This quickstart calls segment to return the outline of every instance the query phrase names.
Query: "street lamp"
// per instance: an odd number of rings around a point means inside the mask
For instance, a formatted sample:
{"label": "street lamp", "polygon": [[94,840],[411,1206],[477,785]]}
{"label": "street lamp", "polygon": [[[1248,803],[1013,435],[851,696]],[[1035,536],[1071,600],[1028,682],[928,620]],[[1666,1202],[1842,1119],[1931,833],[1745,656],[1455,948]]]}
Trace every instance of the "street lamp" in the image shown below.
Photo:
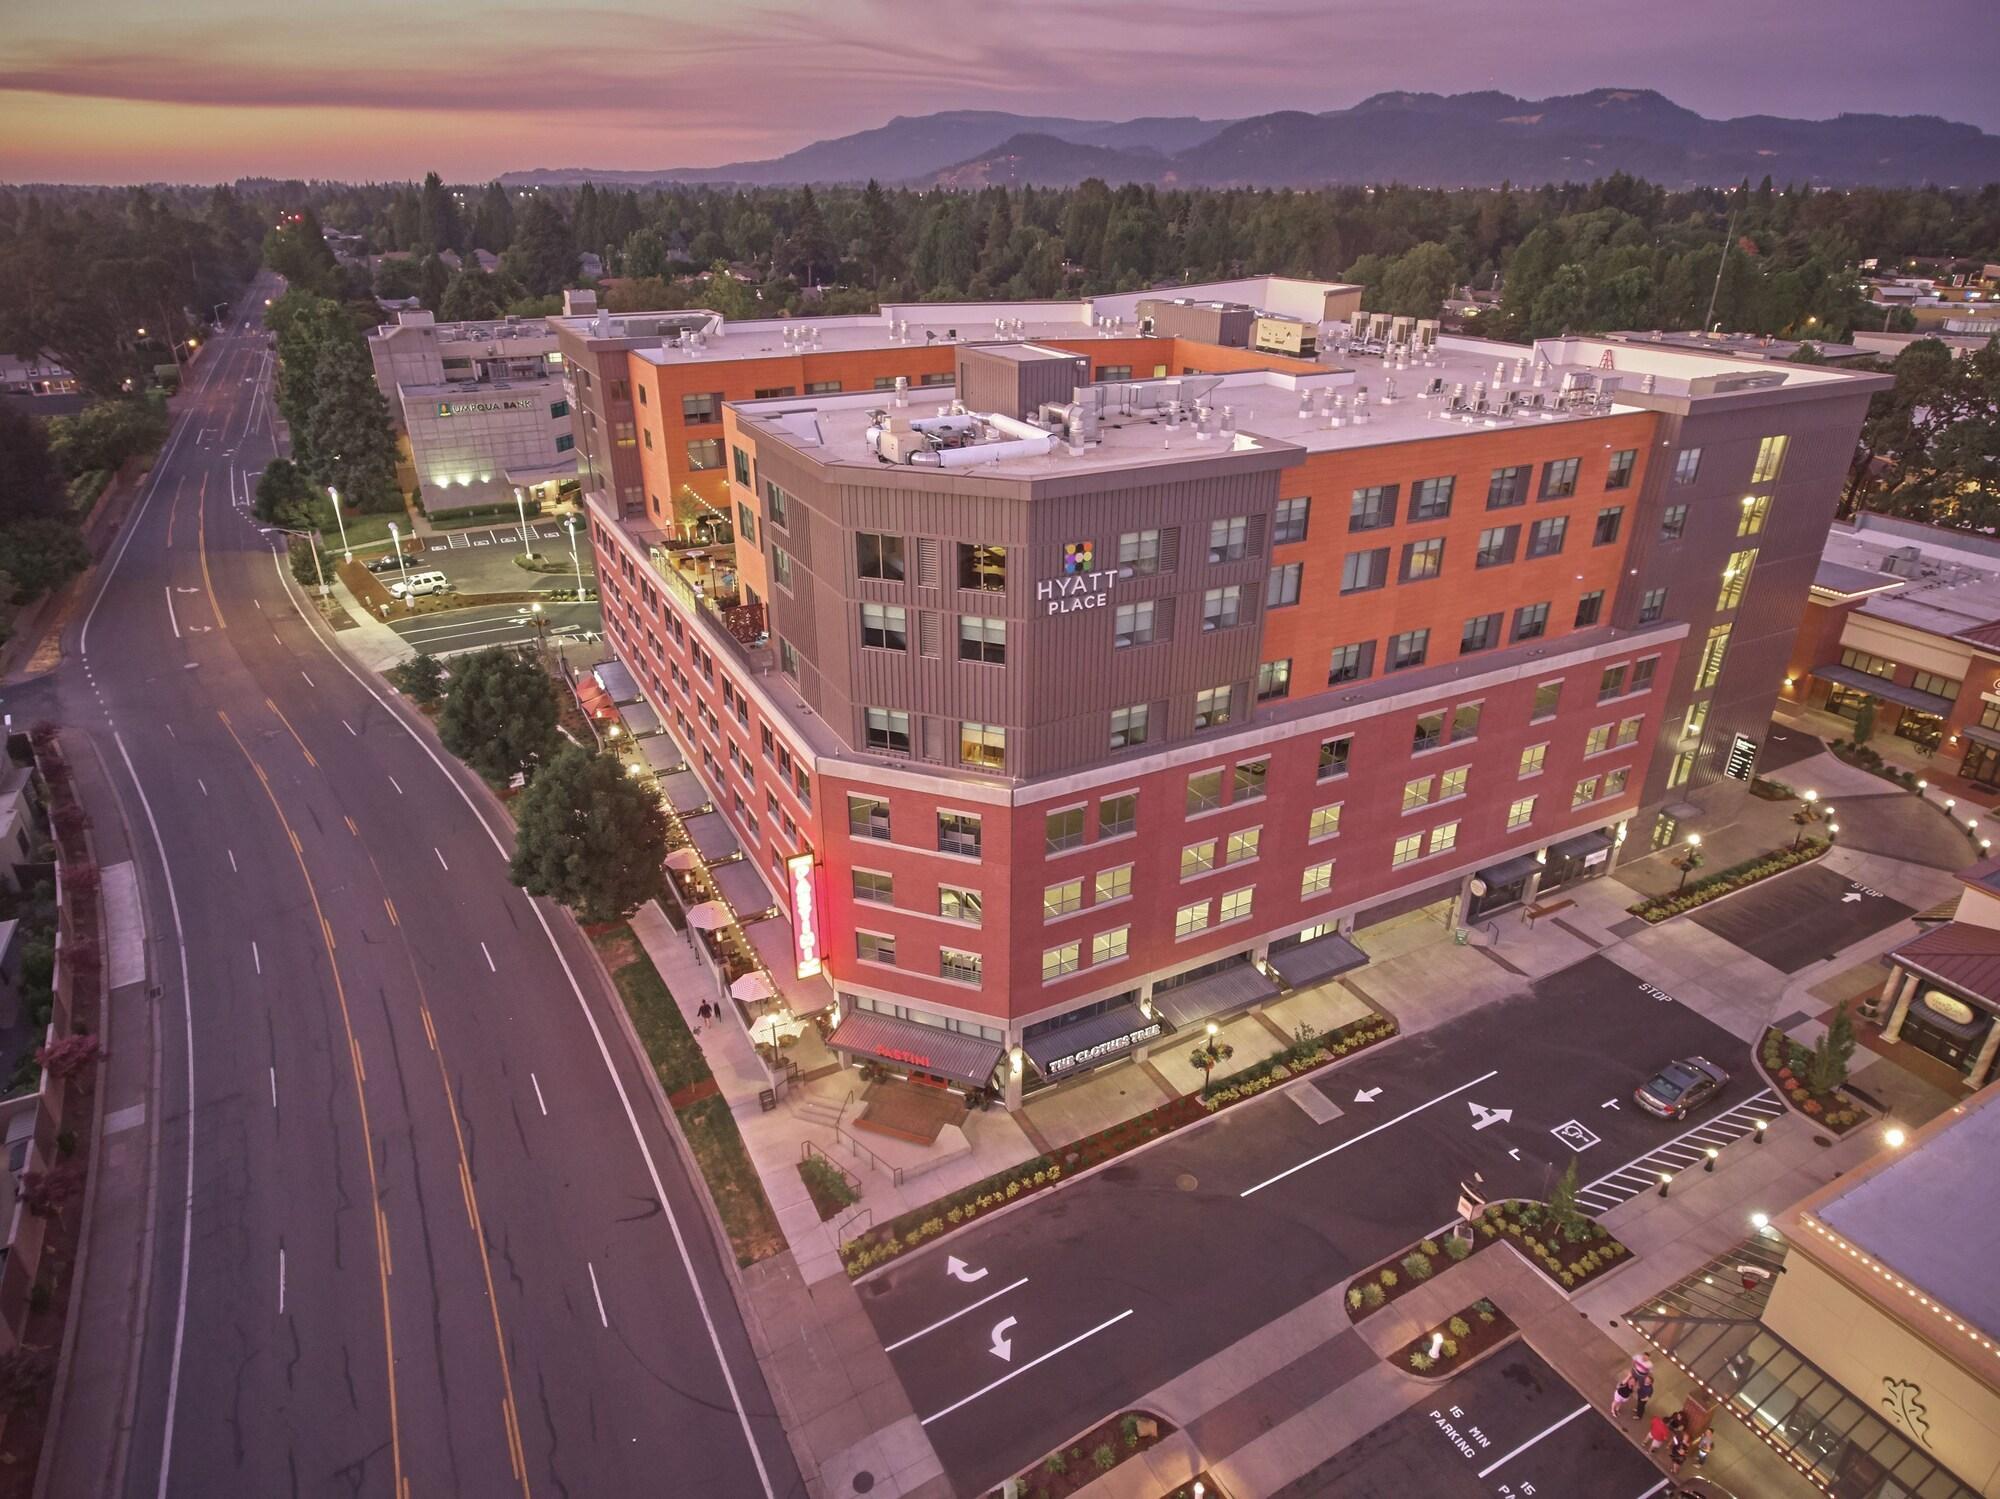
{"label": "street lamp", "polygon": [[321,532],[316,528],[310,531],[297,530],[281,527],[272,527],[284,534],[309,539],[312,547],[315,570],[320,597],[324,600],[329,594],[329,586],[324,576],[321,554]]}
{"label": "street lamp", "polygon": [[524,558],[532,559],[533,554],[530,543],[530,537],[526,522],[524,490],[519,486],[514,486],[514,493],[517,503],[517,510],[524,550]]}
{"label": "street lamp", "polygon": [[1697,833],[1691,833],[1687,837],[1685,850],[1672,861],[1673,865],[1681,871],[1681,878],[1676,890],[1677,896],[1684,890],[1689,874],[1704,862],[1704,856],[1701,851],[1701,836]]}
{"label": "street lamp", "polygon": [[576,531],[577,517],[572,513],[564,521],[576,576],[577,601],[582,603],[584,594],[583,576],[581,570],[580,555],[576,543]]}
{"label": "street lamp", "polygon": [[1811,788],[1802,793],[1800,806],[1793,812],[1792,819],[1799,830],[1795,837],[1791,850],[1797,852],[1804,841],[1807,831],[1814,823],[1830,818],[1833,810],[1830,806],[1822,808],[1818,805],[1819,793]]}
{"label": "street lamp", "polygon": [[1212,1073],[1215,1066],[1233,1055],[1233,1046],[1219,1040],[1219,1025],[1211,1020],[1206,1027],[1206,1039],[1191,1055],[1191,1063],[1202,1070],[1204,1077],[1203,1091],[1205,1096],[1212,1080]]}
{"label": "street lamp", "polygon": [[1884,1136],[1885,1143],[1892,1148],[1900,1148],[1906,1141],[1907,1136],[1902,1128],[1895,1126],[1885,1129]]}
{"label": "street lamp", "polygon": [[[345,530],[340,498],[336,486],[328,485],[327,490],[332,503],[342,543],[344,561],[352,562],[352,552],[348,545]],[[339,455],[334,455],[334,462],[339,461]],[[393,534],[395,528],[392,525],[391,529]]]}
{"label": "street lamp", "polygon": [[410,591],[406,561],[400,543],[399,526],[391,521],[389,528],[393,548],[397,559],[398,567],[404,591],[403,600],[406,610],[414,610],[414,601]]}

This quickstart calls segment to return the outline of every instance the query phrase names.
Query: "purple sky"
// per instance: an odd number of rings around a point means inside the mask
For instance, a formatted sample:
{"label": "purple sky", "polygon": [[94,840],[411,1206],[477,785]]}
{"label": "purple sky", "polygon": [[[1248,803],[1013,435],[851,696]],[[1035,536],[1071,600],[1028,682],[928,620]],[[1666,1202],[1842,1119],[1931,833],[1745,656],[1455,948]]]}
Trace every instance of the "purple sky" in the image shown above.
{"label": "purple sky", "polygon": [[904,115],[968,107],[1117,119],[1143,114],[1246,115],[1278,108],[1335,109],[1378,91],[1497,89],[1530,98],[1603,86],[1651,87],[1708,116],[1767,113],[1821,118],[1842,111],[1938,114],[2000,132],[2000,91],[1990,67],[2000,32],[1994,0],[1479,0],[710,0],[594,0],[536,5],[313,0],[293,8],[239,0],[94,0],[80,7],[9,5],[0,64],[0,180],[216,180],[248,174],[402,179],[432,168],[467,181],[531,166],[668,167],[767,156]]}

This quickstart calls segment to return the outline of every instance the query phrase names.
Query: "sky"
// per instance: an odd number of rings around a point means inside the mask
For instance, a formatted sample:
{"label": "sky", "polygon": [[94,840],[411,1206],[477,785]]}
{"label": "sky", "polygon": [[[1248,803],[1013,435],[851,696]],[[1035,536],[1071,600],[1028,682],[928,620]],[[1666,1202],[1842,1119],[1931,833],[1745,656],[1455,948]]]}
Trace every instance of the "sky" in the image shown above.
{"label": "sky", "polygon": [[1944,115],[2000,134],[2000,93],[1989,67],[2000,29],[1990,0],[1410,0],[596,0],[592,3],[373,3],[369,0],[173,0],[0,0],[0,182],[217,181],[252,176],[401,181],[432,169],[457,182],[538,166],[648,169],[762,158],[907,115],[971,108],[1116,119],[1156,113],[1232,117],[1284,108],[1325,111],[1385,90],[1500,90],[1531,99],[1600,87],[1653,88],[1709,117],[1760,113],[1819,118],[1842,112]]}

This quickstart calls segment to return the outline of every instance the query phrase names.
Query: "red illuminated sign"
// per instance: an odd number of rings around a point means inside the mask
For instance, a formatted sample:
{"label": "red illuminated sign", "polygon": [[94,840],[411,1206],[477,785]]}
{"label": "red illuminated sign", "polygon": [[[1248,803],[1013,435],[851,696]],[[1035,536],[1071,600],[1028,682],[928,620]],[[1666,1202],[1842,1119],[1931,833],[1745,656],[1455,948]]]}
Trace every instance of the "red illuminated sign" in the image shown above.
{"label": "red illuminated sign", "polygon": [[905,1062],[921,1070],[930,1070],[931,1061],[927,1054],[918,1053],[894,1047],[878,1047],[878,1054],[886,1059]]}
{"label": "red illuminated sign", "polygon": [[817,903],[813,856],[809,852],[792,856],[785,862],[791,891],[796,971],[801,978],[817,975],[823,971],[822,948],[817,919]]}

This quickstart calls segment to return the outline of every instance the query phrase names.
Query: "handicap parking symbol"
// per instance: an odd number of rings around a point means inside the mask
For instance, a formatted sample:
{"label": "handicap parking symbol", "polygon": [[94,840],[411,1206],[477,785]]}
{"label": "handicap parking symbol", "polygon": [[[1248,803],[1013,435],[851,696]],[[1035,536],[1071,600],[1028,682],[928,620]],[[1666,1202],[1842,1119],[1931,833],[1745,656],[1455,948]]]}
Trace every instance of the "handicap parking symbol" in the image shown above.
{"label": "handicap parking symbol", "polygon": [[1581,1152],[1599,1143],[1602,1138],[1575,1119],[1552,1128],[1551,1133],[1576,1152]]}

